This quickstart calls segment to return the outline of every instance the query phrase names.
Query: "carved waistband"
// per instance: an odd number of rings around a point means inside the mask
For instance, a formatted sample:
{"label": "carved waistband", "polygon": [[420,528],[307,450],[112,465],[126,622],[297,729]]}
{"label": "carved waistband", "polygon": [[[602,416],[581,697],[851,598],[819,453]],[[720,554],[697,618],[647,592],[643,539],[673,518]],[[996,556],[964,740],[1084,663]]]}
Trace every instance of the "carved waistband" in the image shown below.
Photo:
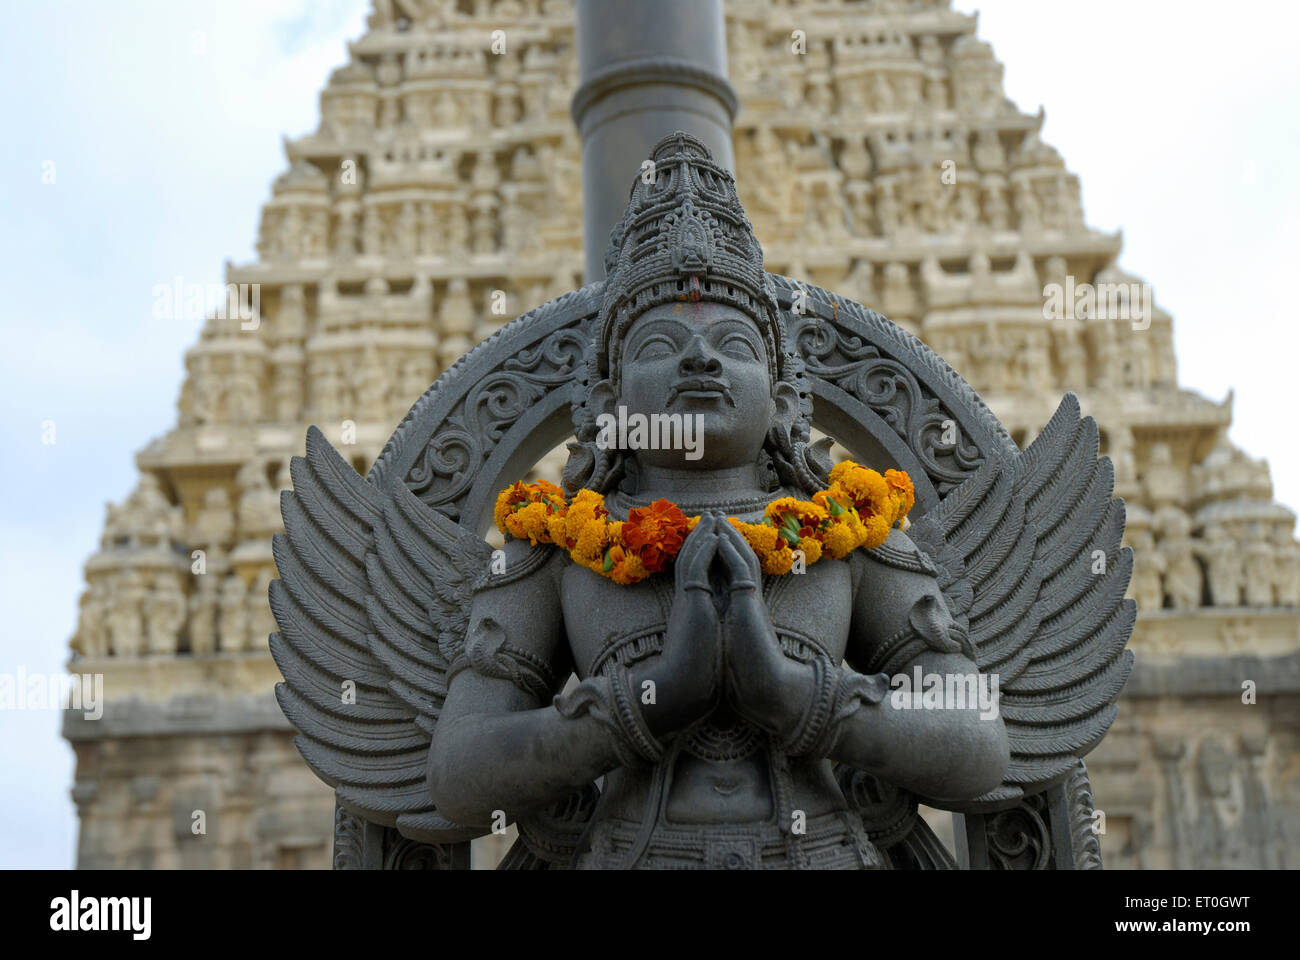
{"label": "carved waistband", "polygon": [[[857,817],[852,812],[832,812],[809,819],[799,841],[801,863],[791,863],[789,837],[774,823],[739,824],[657,825],[637,866],[642,869],[887,869],[883,856],[868,839]],[[590,835],[590,848],[574,865],[579,869],[623,869],[640,831],[637,822],[612,818],[593,825]]]}

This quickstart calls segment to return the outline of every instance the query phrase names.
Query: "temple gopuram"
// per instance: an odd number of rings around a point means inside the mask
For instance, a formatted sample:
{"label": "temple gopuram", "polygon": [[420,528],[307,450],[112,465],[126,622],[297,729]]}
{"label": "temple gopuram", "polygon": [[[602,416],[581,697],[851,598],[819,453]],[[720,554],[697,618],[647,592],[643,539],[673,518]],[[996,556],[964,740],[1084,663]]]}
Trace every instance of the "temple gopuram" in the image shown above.
{"label": "temple gopuram", "polygon": [[[79,868],[325,868],[330,864],[335,798],[301,761],[271,689],[280,677],[268,651],[271,535],[281,529],[279,497],[312,423],[364,473],[415,399],[457,358],[519,314],[584,283],[580,142],[569,107],[578,79],[573,5],[565,0],[374,0],[367,28],[321,92],[319,129],[285,145],[285,166],[262,209],[255,261],[227,266],[227,284],[257,286],[257,312],[217,311],[187,352],[174,427],[137,453],[138,486],[121,504],[108,505],[100,549],[87,560],[71,670],[105,674],[106,715],[95,723],[67,713],[63,730],[77,754],[74,796],[80,819]],[[1118,267],[1122,238],[1087,226],[1078,178],[1040,133],[1045,117],[1025,113],[1003,95],[1002,66],[970,16],[939,0],[727,0],[728,73],[741,102],[734,126],[735,174],[769,271],[803,279],[874,308],[927,343],[966,377],[1023,449],[1070,389],[1097,421],[1126,507],[1139,617],[1130,645],[1138,658],[1110,735],[1088,759],[1107,867],[1295,867],[1300,860],[1300,552],[1291,511],[1274,501],[1269,468],[1228,441],[1233,406],[1179,387],[1171,317],[1154,302],[1149,282]],[[509,844],[489,837],[475,851],[485,865]],[[541,475],[558,477],[563,450],[538,464]]]}

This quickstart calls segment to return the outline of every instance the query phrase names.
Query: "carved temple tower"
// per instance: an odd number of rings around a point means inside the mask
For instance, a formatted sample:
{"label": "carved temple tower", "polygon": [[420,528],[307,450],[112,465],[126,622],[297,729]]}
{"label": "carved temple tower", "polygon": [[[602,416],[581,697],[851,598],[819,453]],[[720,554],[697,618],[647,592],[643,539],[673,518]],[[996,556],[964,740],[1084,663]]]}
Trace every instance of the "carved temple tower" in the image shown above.
{"label": "carved temple tower", "polygon": [[[569,105],[578,80],[572,4],[564,0],[376,0],[368,28],[322,92],[319,130],[286,145],[286,166],[263,209],[255,262],[228,268],[228,283],[260,285],[258,318],[210,318],[187,356],[176,427],[138,453],[139,486],[121,505],[109,506],[100,550],[87,561],[79,627],[72,641],[76,671],[105,674],[106,716],[96,723],[68,714],[64,732],[76,748],[80,867],[327,867],[334,798],[298,758],[271,690],[279,675],[267,652],[270,534],[281,528],[277,496],[313,422],[364,471],[419,393],[469,347],[524,311],[583,282],[581,152]],[[1138,659],[1113,730],[1088,761],[1098,805],[1107,815],[1102,847],[1108,867],[1295,866],[1300,855],[1300,558],[1292,513],[1273,501],[1268,469],[1227,442],[1232,408],[1178,387],[1170,317],[1151,302],[1148,288],[1116,267],[1121,240],[1085,225],[1078,180],[1038,134],[1044,117],[1023,114],[1002,93],[1002,68],[968,16],[941,0],[727,0],[728,73],[741,101],[733,141],[739,190],[771,269],[859,300],[923,338],[972,383],[1023,447],[1070,388],[1098,421],[1127,509],[1140,617],[1131,643]],[[1073,296],[1090,288],[1108,305]]]}

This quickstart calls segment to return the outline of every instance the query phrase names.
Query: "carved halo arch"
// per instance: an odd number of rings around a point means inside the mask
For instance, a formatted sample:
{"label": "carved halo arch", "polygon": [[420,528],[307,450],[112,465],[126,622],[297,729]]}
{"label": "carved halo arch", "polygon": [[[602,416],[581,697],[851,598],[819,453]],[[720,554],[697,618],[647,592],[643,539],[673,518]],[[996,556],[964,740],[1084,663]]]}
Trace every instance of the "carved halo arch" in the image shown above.
{"label": "carved halo arch", "polygon": [[[367,477],[382,488],[401,481],[425,503],[479,535],[488,530],[496,494],[572,433],[571,406],[582,399],[587,368],[585,359],[600,308],[603,283],[597,282],[548,302],[518,317],[456,362],[419,399],[395,431]],[[1014,442],[976,393],[946,362],[916,338],[871,309],[817,287],[771,273],[786,325],[788,345],[803,357],[813,393],[813,424],[871,467],[905,469],[915,482],[919,517],[988,460],[1015,454]],[[802,291],[799,313],[793,309],[797,291]]]}

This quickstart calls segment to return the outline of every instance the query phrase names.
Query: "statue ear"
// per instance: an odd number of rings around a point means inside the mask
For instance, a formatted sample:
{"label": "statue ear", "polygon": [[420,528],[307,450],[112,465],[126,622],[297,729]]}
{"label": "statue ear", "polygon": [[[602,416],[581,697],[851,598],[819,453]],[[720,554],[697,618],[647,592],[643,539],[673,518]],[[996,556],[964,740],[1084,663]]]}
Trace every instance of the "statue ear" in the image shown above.
{"label": "statue ear", "polygon": [[594,413],[613,412],[616,404],[617,396],[614,386],[610,379],[602,379],[592,386],[589,395],[589,404]]}
{"label": "statue ear", "polygon": [[799,415],[800,410],[799,395],[797,389],[787,381],[781,380],[774,385],[772,394],[773,406],[773,421],[780,424],[786,433],[790,431]]}

